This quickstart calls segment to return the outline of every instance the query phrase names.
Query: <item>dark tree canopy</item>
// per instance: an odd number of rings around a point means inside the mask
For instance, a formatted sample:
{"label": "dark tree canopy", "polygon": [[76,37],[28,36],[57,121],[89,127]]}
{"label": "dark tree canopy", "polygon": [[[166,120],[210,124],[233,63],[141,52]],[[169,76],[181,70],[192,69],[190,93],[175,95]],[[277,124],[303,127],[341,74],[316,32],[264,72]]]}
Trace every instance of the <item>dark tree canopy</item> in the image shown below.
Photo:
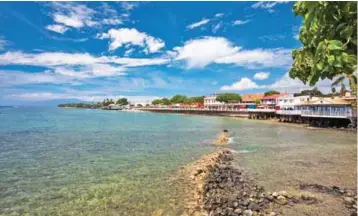
{"label": "dark tree canopy", "polygon": [[311,90],[304,90],[299,93],[295,93],[294,95],[295,97],[298,96],[316,96],[320,97],[325,95],[316,88],[318,87],[316,87]]}
{"label": "dark tree canopy", "polygon": [[171,103],[171,101],[169,99],[165,98],[162,99],[162,104],[165,105],[170,105]]}
{"label": "dark tree canopy", "polygon": [[293,10],[296,16],[303,16],[303,24],[300,30],[299,38],[303,45],[301,48],[294,50],[292,54],[293,58],[293,65],[289,72],[290,78],[297,78],[312,86],[320,79],[332,79],[338,75],[344,75],[349,79],[351,88],[355,92],[357,82],[356,75],[353,74],[357,67],[357,1],[325,1],[315,2],[299,1],[294,4]]}
{"label": "dark tree canopy", "polygon": [[109,98],[105,99],[102,103],[103,106],[107,106],[114,103],[112,99],[107,99]]}
{"label": "dark tree canopy", "polygon": [[121,105],[126,105],[130,103],[128,102],[127,98],[121,98],[117,100],[116,103],[116,104]]}
{"label": "dark tree canopy", "polygon": [[155,105],[162,104],[162,100],[160,99],[156,99],[152,101],[152,104]]}
{"label": "dark tree canopy", "polygon": [[186,96],[182,95],[176,95],[174,96],[170,99],[171,103],[181,103],[186,102],[184,101],[188,98]]}
{"label": "dark tree canopy", "polygon": [[222,93],[224,94],[219,94],[216,99],[217,101],[222,102],[228,103],[229,102],[234,102],[241,101],[241,99],[242,99],[240,95],[235,93]]}
{"label": "dark tree canopy", "polygon": [[203,96],[200,96],[196,97],[191,97],[185,98],[187,99],[183,102],[188,103],[202,103],[204,102],[204,98]]}
{"label": "dark tree canopy", "polygon": [[166,98],[161,98],[163,99],[157,99],[152,101],[152,104],[155,105],[161,104],[162,105],[170,105],[171,104],[170,100]]}
{"label": "dark tree canopy", "polygon": [[100,102],[96,103],[71,103],[63,104],[59,104],[58,107],[64,107],[79,108],[94,109],[98,109],[102,107],[102,103]]}
{"label": "dark tree canopy", "polygon": [[270,91],[266,91],[264,94],[264,96],[267,96],[280,94],[280,92],[273,90],[268,90]]}

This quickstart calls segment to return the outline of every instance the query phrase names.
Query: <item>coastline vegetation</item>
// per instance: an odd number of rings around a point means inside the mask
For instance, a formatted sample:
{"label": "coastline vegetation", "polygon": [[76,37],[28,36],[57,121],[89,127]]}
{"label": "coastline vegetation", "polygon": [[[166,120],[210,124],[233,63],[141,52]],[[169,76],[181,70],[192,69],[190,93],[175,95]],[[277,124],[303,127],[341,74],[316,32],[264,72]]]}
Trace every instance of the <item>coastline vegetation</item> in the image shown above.
{"label": "coastline vegetation", "polygon": [[165,98],[153,100],[152,103],[154,105],[162,104],[163,105],[167,105],[181,103],[203,103],[204,101],[204,96],[200,96],[188,97],[184,95],[174,95],[171,99]]}
{"label": "coastline vegetation", "polygon": [[102,103],[68,103],[64,104],[59,104],[58,107],[62,107],[75,108],[79,108],[94,109],[98,109],[102,107]]}
{"label": "coastline vegetation", "polygon": [[101,102],[93,103],[83,103],[85,102],[77,103],[71,103],[59,104],[58,107],[78,108],[95,109],[99,109],[103,107],[109,106],[111,104],[122,105],[122,106],[130,104],[127,98],[119,98],[115,103],[113,99],[107,99],[109,98],[105,99]]}

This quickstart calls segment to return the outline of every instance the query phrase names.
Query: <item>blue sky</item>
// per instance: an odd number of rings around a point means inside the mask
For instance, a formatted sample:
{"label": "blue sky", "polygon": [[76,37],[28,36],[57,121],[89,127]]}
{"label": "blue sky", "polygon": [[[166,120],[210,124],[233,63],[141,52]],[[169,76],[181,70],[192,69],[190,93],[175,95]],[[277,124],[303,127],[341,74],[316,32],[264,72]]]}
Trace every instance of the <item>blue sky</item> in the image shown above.
{"label": "blue sky", "polygon": [[292,11],[293,2],[67,2],[0,2],[0,74],[1,104],[35,104],[40,101],[55,100],[68,101],[72,99],[91,101],[98,101],[108,97],[117,98],[126,95],[131,101],[144,102],[159,97],[170,97],[177,93],[192,96],[223,92],[237,92],[243,94],[275,89],[282,91],[294,92],[306,87],[299,81],[290,79],[287,74],[292,61],[291,50],[301,46],[297,36],[301,22],[301,17],[295,17]]}

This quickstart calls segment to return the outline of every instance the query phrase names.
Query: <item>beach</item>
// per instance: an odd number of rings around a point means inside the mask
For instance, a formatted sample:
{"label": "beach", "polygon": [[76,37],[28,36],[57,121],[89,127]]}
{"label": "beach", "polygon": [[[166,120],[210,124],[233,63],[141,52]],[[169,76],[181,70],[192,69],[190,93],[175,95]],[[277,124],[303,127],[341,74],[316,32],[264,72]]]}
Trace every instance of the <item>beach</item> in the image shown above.
{"label": "beach", "polygon": [[292,194],[308,193],[317,198],[317,202],[309,205],[304,202],[293,205],[279,206],[276,213],[280,215],[348,215],[351,211],[344,203],[344,196],[335,196],[325,190],[317,191],[313,184],[331,188],[335,186],[341,189],[349,189],[356,188],[356,161],[357,157],[356,134],[330,130],[315,130],[276,123],[241,119],[187,115],[176,115],[142,112],[111,112],[99,110],[65,109],[57,108],[16,108],[4,110],[1,116],[0,143],[1,176],[0,195],[5,198],[0,200],[0,215],[49,214],[102,215],[182,215],[187,213],[187,185],[193,183],[182,178],[172,178],[193,164],[218,151],[219,147],[212,142],[223,129],[229,129],[229,144],[223,147],[230,150],[233,160],[229,162],[233,168],[243,170],[257,186],[264,187],[266,192],[276,192],[285,191]]}

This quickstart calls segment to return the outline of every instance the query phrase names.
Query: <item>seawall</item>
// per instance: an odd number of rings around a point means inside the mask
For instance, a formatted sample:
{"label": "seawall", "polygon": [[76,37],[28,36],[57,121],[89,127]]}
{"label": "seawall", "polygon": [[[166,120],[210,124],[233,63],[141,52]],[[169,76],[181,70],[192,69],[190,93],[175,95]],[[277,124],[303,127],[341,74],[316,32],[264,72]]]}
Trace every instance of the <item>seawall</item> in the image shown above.
{"label": "seawall", "polygon": [[161,113],[168,113],[187,114],[199,115],[214,116],[218,116],[237,117],[248,118],[249,116],[249,112],[242,111],[232,112],[224,111],[220,111],[200,110],[193,110],[173,109],[140,109],[144,111],[145,111]]}

